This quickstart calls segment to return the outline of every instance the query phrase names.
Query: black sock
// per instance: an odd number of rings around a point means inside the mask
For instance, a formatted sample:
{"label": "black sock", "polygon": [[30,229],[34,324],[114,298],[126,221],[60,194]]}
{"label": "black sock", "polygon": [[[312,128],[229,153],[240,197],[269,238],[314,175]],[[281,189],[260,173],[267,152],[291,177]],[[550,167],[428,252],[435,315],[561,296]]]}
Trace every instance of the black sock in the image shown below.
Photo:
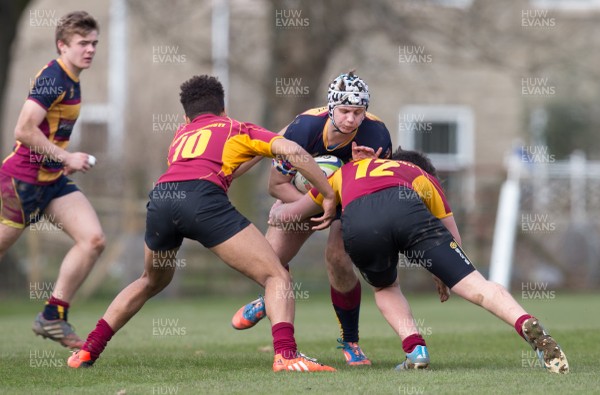
{"label": "black sock", "polygon": [[340,325],[341,331],[342,340],[346,342],[358,342],[359,338],[358,334],[359,330],[358,328],[359,318],[360,305],[350,310],[346,310],[334,305],[334,309]]}
{"label": "black sock", "polygon": [[53,320],[62,319],[67,321],[68,312],[68,308],[62,306],[51,304],[46,304],[43,313],[43,317],[47,320]]}

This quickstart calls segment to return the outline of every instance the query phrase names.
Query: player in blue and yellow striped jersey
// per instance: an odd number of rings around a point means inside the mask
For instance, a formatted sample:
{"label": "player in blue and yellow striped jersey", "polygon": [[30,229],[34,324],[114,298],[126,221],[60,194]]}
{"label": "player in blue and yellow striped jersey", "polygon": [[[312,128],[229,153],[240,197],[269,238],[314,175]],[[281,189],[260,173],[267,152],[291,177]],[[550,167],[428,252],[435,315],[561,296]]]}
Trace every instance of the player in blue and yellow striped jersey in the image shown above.
{"label": "player in blue and yellow striped jersey", "polygon": [[82,152],[71,153],[66,150],[74,124],[79,115],[81,95],[79,77],[82,71],[90,67],[96,51],[99,28],[95,19],[86,12],[71,12],[59,20],[56,30],[56,45],[59,57],[46,65],[36,76],[31,86],[29,94],[19,116],[15,130],[16,143],[12,152],[4,161],[0,170],[1,205],[0,210],[0,257],[14,244],[26,227],[37,222],[44,216],[71,237],[75,243],[63,260],[58,277],[43,312],[35,318],[33,329],[36,334],[56,341],[68,348],[80,348],[83,342],[73,331],[67,319],[69,304],[74,294],[86,278],[104,247],[104,237],[97,215],[87,199],[67,176],[77,171],[87,172],[93,165],[94,159]]}
{"label": "player in blue and yellow striped jersey", "polygon": [[[374,115],[367,112],[370,96],[368,85],[351,71],[334,79],[328,89],[328,106],[309,110],[297,116],[282,132],[285,137],[299,144],[313,156],[333,155],[345,162],[351,159],[353,150],[361,150],[377,156],[388,157],[391,153],[391,139],[390,134],[384,123]],[[361,284],[353,269],[352,263],[343,248],[339,219],[330,228],[325,255],[330,286],[331,299],[341,330],[341,337],[338,341],[348,364],[352,366],[372,364],[359,346],[359,316],[361,297]],[[292,232],[269,226],[266,236],[281,260],[286,267],[312,233],[308,225],[304,231]],[[272,196],[285,202],[295,201],[303,196],[290,182],[295,170],[284,161],[278,159],[271,171],[269,182],[269,191]],[[239,309],[232,319],[232,325],[237,329],[246,329],[253,326],[264,317],[264,303],[260,298]]]}
{"label": "player in blue and yellow striped jersey", "polygon": [[[526,312],[504,287],[485,279],[474,267],[462,249],[460,235],[449,205],[436,179],[415,164],[403,161],[368,158],[346,163],[328,179],[336,195],[336,201],[342,205],[343,211],[341,218],[344,247],[366,281],[373,286],[377,305],[387,321],[402,339],[402,333],[398,323],[402,321],[410,309],[398,286],[397,267],[400,252],[424,267],[442,281],[451,291],[469,301],[486,309],[514,328],[535,350],[543,366],[551,373],[568,373],[569,367],[565,354],[555,340],[546,332],[537,319]],[[313,189],[299,200],[276,207],[270,212],[270,222],[275,224],[308,217],[321,212],[319,192]],[[411,352],[406,354],[405,360],[397,366],[398,370],[429,366],[429,355],[426,348],[419,345]]]}

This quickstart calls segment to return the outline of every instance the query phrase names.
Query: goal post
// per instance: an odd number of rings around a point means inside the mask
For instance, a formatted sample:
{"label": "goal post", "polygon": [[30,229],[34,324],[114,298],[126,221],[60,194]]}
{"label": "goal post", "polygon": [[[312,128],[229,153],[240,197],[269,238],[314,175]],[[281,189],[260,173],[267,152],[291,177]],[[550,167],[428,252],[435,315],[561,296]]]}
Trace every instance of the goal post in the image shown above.
{"label": "goal post", "polygon": [[516,237],[518,212],[520,208],[520,187],[519,182],[522,164],[520,159],[514,155],[510,155],[507,160],[508,170],[508,176],[501,188],[497,210],[489,274],[489,279],[509,289],[513,260],[514,245]]}

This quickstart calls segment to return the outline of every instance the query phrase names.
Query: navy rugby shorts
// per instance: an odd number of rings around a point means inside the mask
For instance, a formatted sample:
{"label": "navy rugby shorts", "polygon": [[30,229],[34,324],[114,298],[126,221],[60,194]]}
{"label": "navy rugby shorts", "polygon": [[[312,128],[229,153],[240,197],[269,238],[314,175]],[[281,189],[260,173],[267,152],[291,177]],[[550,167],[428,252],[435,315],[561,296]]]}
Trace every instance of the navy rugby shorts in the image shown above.
{"label": "navy rugby shorts", "polygon": [[49,184],[40,185],[28,183],[17,179],[0,172],[0,189],[1,193],[0,202],[0,222],[13,228],[22,229],[41,220],[46,209],[51,202],[53,200],[79,190],[75,183],[67,177],[62,175],[55,181]]}

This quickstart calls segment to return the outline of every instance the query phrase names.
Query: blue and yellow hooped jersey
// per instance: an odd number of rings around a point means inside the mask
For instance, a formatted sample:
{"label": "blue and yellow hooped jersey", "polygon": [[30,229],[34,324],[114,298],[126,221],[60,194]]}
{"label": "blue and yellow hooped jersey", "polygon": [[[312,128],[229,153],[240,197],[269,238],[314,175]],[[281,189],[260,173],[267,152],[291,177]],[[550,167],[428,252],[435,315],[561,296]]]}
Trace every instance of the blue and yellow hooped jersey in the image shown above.
{"label": "blue and yellow hooped jersey", "polygon": [[[31,86],[27,99],[33,101],[45,109],[47,113],[42,123],[38,126],[47,138],[54,144],[64,149],[68,146],[71,133],[80,111],[81,94],[79,78],[70,72],[60,59],[55,59],[48,63],[36,76]],[[41,185],[51,183],[57,180],[62,173],[64,163],[51,160],[47,157],[48,153],[36,148],[30,148],[17,141],[11,154],[4,160],[1,171],[15,178],[29,183]]]}
{"label": "blue and yellow hooped jersey", "polygon": [[382,150],[381,158],[387,158],[391,155],[392,145],[390,134],[384,123],[378,118],[372,114],[367,112],[364,120],[354,133],[348,136],[348,140],[342,144],[334,147],[327,147],[327,135],[333,131],[328,130],[328,114],[327,107],[322,107],[309,110],[297,116],[292,123],[288,125],[284,137],[297,143],[305,149],[311,156],[333,155],[345,162],[352,160],[352,153],[351,144],[353,140],[359,145],[370,147],[377,151],[381,146]]}

